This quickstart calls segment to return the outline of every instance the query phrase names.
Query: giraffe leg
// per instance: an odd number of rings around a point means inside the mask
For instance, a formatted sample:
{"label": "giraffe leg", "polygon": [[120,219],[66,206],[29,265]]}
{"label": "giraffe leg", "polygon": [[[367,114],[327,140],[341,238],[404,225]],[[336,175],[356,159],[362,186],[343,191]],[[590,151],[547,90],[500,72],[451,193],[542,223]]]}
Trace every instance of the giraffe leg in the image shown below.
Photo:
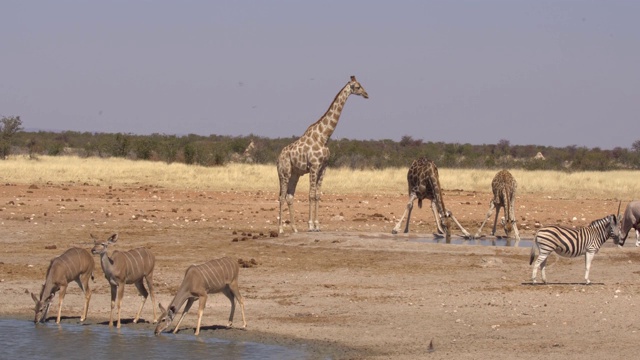
{"label": "giraffe leg", "polygon": [[[285,188],[286,189],[284,198],[287,204],[290,218],[290,225],[294,232],[298,232],[295,222],[295,218],[294,217],[295,213],[294,208],[294,197],[297,184],[299,179],[299,175],[291,175]],[[279,232],[283,234],[282,215],[281,213],[279,221],[281,224]]]}
{"label": "giraffe leg", "polygon": [[493,212],[495,207],[493,200],[491,201],[490,202],[490,207],[485,219],[482,223],[480,227],[475,234],[474,237],[480,237],[480,236],[482,229]]}
{"label": "giraffe leg", "polygon": [[462,226],[453,214],[452,215],[450,211],[448,211],[449,218],[454,221],[454,222],[462,232],[464,237],[468,239],[469,238],[471,238],[471,234]]}
{"label": "giraffe leg", "polygon": [[495,216],[491,235],[495,237],[497,224],[498,223],[499,215],[501,208],[503,209],[503,213],[505,213],[505,218],[506,216],[506,214],[504,210],[504,206],[503,206],[499,204],[496,206],[495,207]]}
{"label": "giraffe leg", "polygon": [[319,169],[311,169],[309,173],[310,186],[309,195],[309,210],[308,231],[312,232],[319,231],[316,226],[317,226],[317,215],[318,193],[318,187]]}
{"label": "giraffe leg", "polygon": [[520,237],[517,225],[517,222],[515,217],[515,213],[513,207],[513,203],[510,207],[510,213],[511,211],[510,219],[509,219],[512,223],[512,228],[514,232],[514,235],[516,240],[515,244],[516,248],[518,246],[520,241]]}
{"label": "giraffe leg", "polygon": [[400,229],[400,228],[405,216],[407,216],[407,223],[405,228],[404,233],[407,233],[409,229],[409,221],[414,201],[417,197],[415,193],[411,193],[409,197],[409,200],[406,206],[405,210],[403,214],[395,226],[392,231],[392,234],[397,234]]}
{"label": "giraffe leg", "polygon": [[278,171],[280,183],[279,206],[278,227],[280,233],[284,233],[283,224],[283,206],[286,200],[289,178],[283,174],[281,169],[278,167]]}
{"label": "giraffe leg", "polygon": [[319,170],[316,182],[316,186],[314,204],[314,211],[313,223],[314,231],[320,231],[318,216],[319,203],[321,198],[321,189],[322,183],[326,169],[326,166],[321,166],[320,170]]}
{"label": "giraffe leg", "polygon": [[438,214],[437,205],[434,198],[431,202],[432,213],[433,212],[437,227],[437,233],[440,234],[445,234],[445,230],[443,229],[439,213]]}

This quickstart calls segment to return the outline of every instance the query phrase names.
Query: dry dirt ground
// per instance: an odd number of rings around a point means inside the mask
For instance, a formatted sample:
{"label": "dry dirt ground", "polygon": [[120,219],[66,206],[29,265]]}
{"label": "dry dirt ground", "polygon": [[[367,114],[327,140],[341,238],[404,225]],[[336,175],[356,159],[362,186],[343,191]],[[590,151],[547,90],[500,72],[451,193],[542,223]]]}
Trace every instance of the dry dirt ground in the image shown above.
{"label": "dry dirt ground", "polygon": [[[39,291],[50,259],[72,246],[92,248],[91,234],[103,239],[117,232],[120,239],[113,249],[124,250],[147,246],[156,256],[154,281],[159,301],[166,305],[172,298],[188,265],[223,256],[239,258],[249,266],[240,269],[240,290],[246,301],[247,330],[225,328],[230,303],[222,294],[210,295],[203,319],[202,336],[285,345],[307,350],[310,358],[383,359],[454,358],[458,359],[517,358],[635,358],[640,349],[636,305],[640,303],[640,250],[634,246],[635,236],[621,249],[608,242],[595,257],[591,272],[592,286],[583,286],[584,260],[551,257],[548,271],[549,285],[530,286],[529,247],[484,246],[418,242],[433,235],[435,228],[430,209],[415,206],[410,234],[390,235],[396,218],[402,214],[408,197],[399,191],[395,196],[325,194],[320,209],[321,233],[305,233],[308,207],[303,187],[298,194],[297,212],[300,232],[271,237],[277,229],[277,195],[272,192],[210,192],[143,187],[115,187],[73,184],[1,185],[0,226],[2,247],[0,258],[1,316],[25,319],[33,318],[33,302],[28,293]],[[517,197],[516,213],[523,238],[532,238],[536,224],[582,225],[618,210],[614,199],[566,200],[559,194],[524,194]],[[487,213],[490,194],[459,191],[445,191],[446,204],[469,231],[474,233]],[[105,326],[109,315],[109,289],[96,257],[95,282],[87,322],[93,326]],[[139,303],[135,287],[128,285],[123,303],[123,326],[152,330],[152,305],[149,298],[141,315],[146,321],[135,325],[131,321]],[[79,288],[71,283],[63,308],[63,322],[78,323],[83,302]],[[194,333],[196,305],[183,323],[181,332]],[[241,324],[240,313],[236,310],[235,325]],[[483,233],[489,234],[492,224],[490,220]]]}

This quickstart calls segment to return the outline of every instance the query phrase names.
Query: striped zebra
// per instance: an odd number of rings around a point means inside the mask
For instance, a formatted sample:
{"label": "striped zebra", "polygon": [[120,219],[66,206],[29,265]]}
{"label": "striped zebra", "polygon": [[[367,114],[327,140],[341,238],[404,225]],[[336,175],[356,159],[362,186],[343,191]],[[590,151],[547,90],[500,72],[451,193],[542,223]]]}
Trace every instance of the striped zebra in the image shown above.
{"label": "striped zebra", "polygon": [[547,283],[545,269],[547,258],[551,252],[555,251],[558,255],[566,257],[576,257],[585,254],[585,280],[586,284],[590,284],[589,273],[592,259],[609,237],[613,238],[614,243],[618,244],[620,240],[620,228],[617,217],[614,214],[594,221],[588,226],[575,229],[562,226],[549,226],[541,228],[536,233],[531,251],[530,260],[530,265],[533,265],[532,278],[532,282],[536,283],[537,270],[540,268],[543,283]]}

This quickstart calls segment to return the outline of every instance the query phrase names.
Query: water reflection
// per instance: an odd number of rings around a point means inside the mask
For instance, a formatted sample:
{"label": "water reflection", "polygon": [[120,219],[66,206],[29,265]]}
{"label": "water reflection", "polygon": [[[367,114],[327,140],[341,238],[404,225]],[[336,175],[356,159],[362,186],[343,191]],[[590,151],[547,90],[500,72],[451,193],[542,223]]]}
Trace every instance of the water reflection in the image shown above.
{"label": "water reflection", "polygon": [[415,241],[425,243],[449,244],[458,245],[467,245],[490,246],[524,247],[530,248],[533,243],[532,239],[521,238],[519,242],[512,238],[496,237],[485,237],[477,239],[467,239],[460,237],[434,237],[432,238],[424,238],[415,240]]}
{"label": "water reflection", "polygon": [[235,342],[218,339],[188,335],[154,336],[152,331],[135,330],[124,328],[118,329],[99,326],[66,324],[58,325],[52,322],[34,326],[33,322],[10,319],[0,319],[0,342],[2,346],[0,358],[7,359],[87,359],[98,360],[105,359],[166,358],[195,359],[211,358],[236,359],[306,359],[308,354],[299,350],[278,346],[249,342]]}

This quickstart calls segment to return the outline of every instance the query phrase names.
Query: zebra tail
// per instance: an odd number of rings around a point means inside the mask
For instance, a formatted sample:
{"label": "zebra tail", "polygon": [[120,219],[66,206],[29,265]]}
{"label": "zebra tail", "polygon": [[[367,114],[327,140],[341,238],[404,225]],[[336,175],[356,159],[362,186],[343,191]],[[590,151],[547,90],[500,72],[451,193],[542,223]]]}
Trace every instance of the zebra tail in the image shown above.
{"label": "zebra tail", "polygon": [[534,237],[533,243],[530,254],[530,263],[528,264],[532,265],[539,252],[539,248],[537,240],[537,233]]}

